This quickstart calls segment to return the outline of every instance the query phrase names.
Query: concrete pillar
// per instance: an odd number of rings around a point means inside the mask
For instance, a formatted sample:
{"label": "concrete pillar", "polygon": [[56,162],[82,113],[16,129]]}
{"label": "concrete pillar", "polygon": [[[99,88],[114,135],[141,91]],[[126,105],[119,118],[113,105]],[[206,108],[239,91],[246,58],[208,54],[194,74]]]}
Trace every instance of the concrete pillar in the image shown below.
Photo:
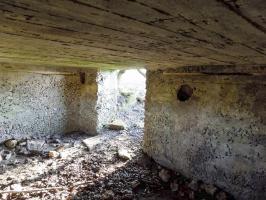
{"label": "concrete pillar", "polygon": [[147,74],[147,87],[146,102],[144,150],[146,152],[158,162],[164,166],[180,172],[189,177],[207,182],[216,184],[232,194],[238,199],[264,199],[266,188],[266,88],[265,76],[232,76],[198,75],[164,74],[163,72],[149,71]]}
{"label": "concrete pillar", "polygon": [[[76,114],[76,120],[77,130],[88,133],[90,135],[96,135],[97,133],[97,120],[98,116],[96,108],[97,102],[97,95],[98,87],[96,79],[97,81],[97,71],[93,70],[84,74],[84,81],[80,86],[78,93],[78,97],[77,107],[75,108]],[[82,77],[83,75],[81,74],[81,81],[82,83]]]}

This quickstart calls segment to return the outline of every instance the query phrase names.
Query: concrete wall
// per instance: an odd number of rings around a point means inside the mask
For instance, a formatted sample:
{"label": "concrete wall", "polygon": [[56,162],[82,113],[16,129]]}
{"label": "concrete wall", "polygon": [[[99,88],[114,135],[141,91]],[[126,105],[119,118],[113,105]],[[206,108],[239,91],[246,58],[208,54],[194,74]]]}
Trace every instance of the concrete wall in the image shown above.
{"label": "concrete wall", "polygon": [[[160,72],[153,72],[149,71],[147,75],[147,88],[144,145],[144,150],[157,161],[163,165],[170,168],[181,172],[187,176],[205,181],[210,183],[214,183],[231,193],[238,199],[266,199],[266,96],[266,86],[265,77],[255,76],[225,76],[205,75],[185,76],[174,74],[164,74]],[[176,97],[176,91],[183,84],[189,84],[193,89],[193,96],[187,101],[179,101]]]}
{"label": "concrete wall", "polygon": [[97,97],[96,71],[86,75],[86,84],[81,84],[79,74],[73,75],[64,75],[50,74],[45,75],[36,73],[16,72],[2,72],[0,74],[0,142],[12,137],[19,138],[29,137],[33,135],[36,137],[40,137],[43,135],[59,133],[64,133],[74,131],[84,131],[91,134],[96,134],[97,118],[95,109]]}
{"label": "concrete wall", "polygon": [[96,79],[97,81],[97,70],[91,70],[91,72],[89,72],[85,73],[85,83],[83,84],[76,83],[80,85],[78,92],[78,97],[79,97],[76,110],[77,114],[76,123],[78,127],[77,130],[88,133],[88,134],[92,135],[96,135],[97,133],[97,122],[98,114],[96,109],[97,103],[97,95],[98,87]]}

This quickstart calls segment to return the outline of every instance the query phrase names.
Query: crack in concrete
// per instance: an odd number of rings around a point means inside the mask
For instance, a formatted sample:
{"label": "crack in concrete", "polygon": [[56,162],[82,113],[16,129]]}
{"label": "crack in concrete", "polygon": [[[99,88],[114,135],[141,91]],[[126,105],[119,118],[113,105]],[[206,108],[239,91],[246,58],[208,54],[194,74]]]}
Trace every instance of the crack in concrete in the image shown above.
{"label": "crack in concrete", "polygon": [[266,28],[262,26],[248,17],[244,14],[242,13],[238,6],[234,6],[228,2],[227,2],[223,0],[217,0],[217,2],[221,2],[226,8],[234,13],[240,17],[252,26],[258,30],[264,33],[265,35],[266,31]]}

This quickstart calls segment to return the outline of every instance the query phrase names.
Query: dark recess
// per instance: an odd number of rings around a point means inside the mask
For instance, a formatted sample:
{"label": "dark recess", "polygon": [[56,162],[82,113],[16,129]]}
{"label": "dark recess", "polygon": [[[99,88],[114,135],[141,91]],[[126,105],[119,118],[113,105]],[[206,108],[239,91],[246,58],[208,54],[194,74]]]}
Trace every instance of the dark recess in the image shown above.
{"label": "dark recess", "polygon": [[178,90],[177,95],[178,100],[183,101],[187,101],[191,97],[193,93],[193,89],[188,85],[181,85],[180,89]]}
{"label": "dark recess", "polygon": [[85,84],[86,80],[86,74],[84,72],[80,72],[80,80],[81,84]]}

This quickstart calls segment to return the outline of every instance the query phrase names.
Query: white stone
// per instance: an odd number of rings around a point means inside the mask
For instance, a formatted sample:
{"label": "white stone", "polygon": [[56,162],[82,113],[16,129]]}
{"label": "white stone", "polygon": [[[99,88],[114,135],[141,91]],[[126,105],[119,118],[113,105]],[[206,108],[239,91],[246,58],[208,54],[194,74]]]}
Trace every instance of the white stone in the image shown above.
{"label": "white stone", "polygon": [[4,160],[10,160],[12,156],[12,153],[8,151],[4,151]]}
{"label": "white stone", "polygon": [[27,148],[29,151],[36,152],[42,152],[44,144],[45,144],[45,141],[41,140],[28,140],[27,143]]}
{"label": "white stone", "polygon": [[109,126],[107,126],[109,130],[124,130],[126,127],[125,123],[121,120],[117,119],[119,120],[115,120],[111,123],[107,125]]}
{"label": "white stone", "polygon": [[91,149],[95,148],[96,145],[101,143],[102,141],[102,140],[101,136],[97,136],[89,138],[88,138],[82,141],[89,150],[93,150]]}
{"label": "white stone", "polygon": [[27,144],[27,142],[22,142],[18,145],[22,146],[26,146]]}
{"label": "white stone", "polygon": [[69,153],[68,153],[64,151],[63,151],[61,152],[60,153],[60,158],[62,159],[66,159],[70,157]]}
{"label": "white stone", "polygon": [[119,148],[118,151],[118,155],[121,159],[126,160],[130,160],[131,158],[131,156],[127,149],[123,148]]}
{"label": "white stone", "polygon": [[10,186],[10,189],[14,191],[22,191],[23,188],[22,188],[21,184],[14,184]]}

